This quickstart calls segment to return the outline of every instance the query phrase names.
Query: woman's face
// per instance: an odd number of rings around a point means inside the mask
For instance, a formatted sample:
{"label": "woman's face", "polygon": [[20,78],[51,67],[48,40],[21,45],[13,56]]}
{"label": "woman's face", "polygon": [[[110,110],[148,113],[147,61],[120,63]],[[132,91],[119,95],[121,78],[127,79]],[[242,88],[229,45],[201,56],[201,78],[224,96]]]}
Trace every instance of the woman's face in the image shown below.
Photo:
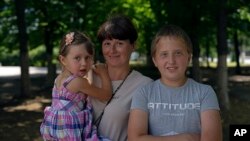
{"label": "woman's face", "polygon": [[167,81],[165,82],[171,82],[169,81],[176,82],[182,82],[186,77],[185,75],[191,56],[188,52],[187,47],[184,42],[180,38],[172,37],[161,37],[156,45],[156,50],[155,54],[153,58],[153,61],[155,65],[159,70],[161,74],[163,80]]}
{"label": "woman's face", "polygon": [[102,43],[102,51],[107,64],[111,67],[121,67],[129,65],[129,62],[130,56],[134,49],[134,44],[131,44],[129,40],[125,40],[111,39],[105,39]]}

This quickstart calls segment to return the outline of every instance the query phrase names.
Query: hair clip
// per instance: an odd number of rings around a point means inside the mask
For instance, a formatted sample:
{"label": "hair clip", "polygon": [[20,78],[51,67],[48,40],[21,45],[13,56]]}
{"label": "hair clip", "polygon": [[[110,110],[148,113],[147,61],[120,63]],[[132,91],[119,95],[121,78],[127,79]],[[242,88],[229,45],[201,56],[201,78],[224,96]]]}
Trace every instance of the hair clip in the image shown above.
{"label": "hair clip", "polygon": [[66,34],[65,44],[66,46],[71,44],[74,39],[74,32],[69,32],[71,33]]}

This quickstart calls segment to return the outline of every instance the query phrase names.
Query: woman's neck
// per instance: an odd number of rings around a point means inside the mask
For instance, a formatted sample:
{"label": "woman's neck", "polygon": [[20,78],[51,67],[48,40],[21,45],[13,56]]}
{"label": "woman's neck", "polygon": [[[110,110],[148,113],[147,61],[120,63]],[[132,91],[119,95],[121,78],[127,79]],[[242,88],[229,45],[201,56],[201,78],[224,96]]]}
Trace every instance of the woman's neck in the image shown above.
{"label": "woman's neck", "polygon": [[119,68],[114,68],[108,67],[108,70],[110,78],[112,81],[118,80],[122,80],[125,79],[125,78],[128,74],[130,70],[130,68],[129,67]]}

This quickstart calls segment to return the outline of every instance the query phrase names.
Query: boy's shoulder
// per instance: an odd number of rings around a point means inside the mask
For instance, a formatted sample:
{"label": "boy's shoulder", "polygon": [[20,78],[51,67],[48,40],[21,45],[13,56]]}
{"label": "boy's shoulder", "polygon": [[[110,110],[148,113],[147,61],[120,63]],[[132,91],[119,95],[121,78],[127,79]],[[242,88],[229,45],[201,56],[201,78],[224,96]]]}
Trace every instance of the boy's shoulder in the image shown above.
{"label": "boy's shoulder", "polygon": [[195,80],[191,78],[189,78],[188,81],[189,85],[196,87],[205,88],[203,89],[208,88],[212,88],[212,86],[211,85],[200,82],[198,82]]}
{"label": "boy's shoulder", "polygon": [[150,82],[154,81],[153,80],[153,79],[147,76],[136,70],[133,70],[131,74],[132,78],[139,80]]}
{"label": "boy's shoulder", "polygon": [[151,89],[155,87],[158,87],[160,84],[159,80],[160,81],[158,78],[157,80],[153,80],[149,82],[142,87],[142,89]]}

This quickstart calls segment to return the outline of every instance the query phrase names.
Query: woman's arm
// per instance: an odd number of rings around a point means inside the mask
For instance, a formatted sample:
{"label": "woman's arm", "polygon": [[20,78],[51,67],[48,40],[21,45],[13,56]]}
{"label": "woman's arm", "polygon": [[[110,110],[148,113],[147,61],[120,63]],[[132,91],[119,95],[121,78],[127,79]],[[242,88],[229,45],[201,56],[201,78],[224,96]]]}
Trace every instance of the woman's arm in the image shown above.
{"label": "woman's arm", "polygon": [[183,134],[167,136],[153,136],[148,134],[148,115],[145,111],[138,109],[132,109],[130,113],[129,121],[128,126],[128,141],[199,141],[200,139],[200,135],[196,134]]}
{"label": "woman's arm", "polygon": [[201,141],[222,141],[222,130],[220,114],[218,110],[206,110],[201,113]]}

